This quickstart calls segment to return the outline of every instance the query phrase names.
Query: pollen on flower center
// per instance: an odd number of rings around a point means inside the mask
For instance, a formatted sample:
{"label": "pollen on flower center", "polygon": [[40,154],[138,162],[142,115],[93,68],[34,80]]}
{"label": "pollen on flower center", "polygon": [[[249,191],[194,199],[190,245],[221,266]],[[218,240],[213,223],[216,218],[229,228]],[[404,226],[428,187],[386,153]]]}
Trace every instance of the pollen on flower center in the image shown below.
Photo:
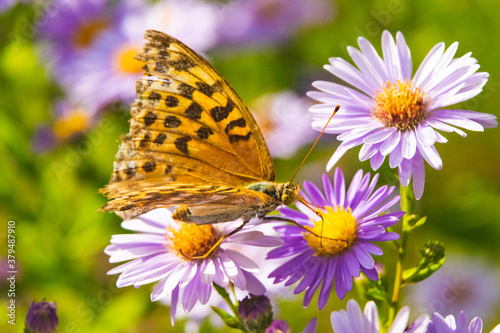
{"label": "pollen on flower center", "polygon": [[314,221],[314,227],[309,229],[317,235],[321,235],[322,237],[315,236],[311,233],[305,234],[305,238],[308,242],[309,246],[317,251],[316,255],[334,255],[341,252],[352,244],[356,238],[356,228],[357,224],[355,218],[352,214],[351,208],[347,211],[342,207],[335,206],[335,210],[331,207],[325,207],[327,211],[326,214],[324,211],[318,210],[322,217],[319,221]]}
{"label": "pollen on flower center", "polygon": [[179,228],[176,228],[172,226],[167,229],[166,237],[169,247],[180,256],[184,258],[191,258],[204,255],[207,252],[215,245],[219,238],[215,229],[212,225],[201,225],[201,226],[191,223],[178,222]]}
{"label": "pollen on flower center", "polygon": [[75,109],[66,117],[58,119],[55,123],[53,129],[56,136],[62,139],[66,139],[77,133],[82,132],[89,127],[90,121],[84,110],[80,109]]}
{"label": "pollen on flower center", "polygon": [[117,61],[116,62],[119,72],[127,74],[134,73],[141,73],[144,63],[134,58],[134,55],[138,53],[139,49],[133,46],[127,46],[121,48],[117,51],[116,56]]}
{"label": "pollen on flower center", "polygon": [[388,126],[399,128],[402,132],[408,129],[412,129],[422,121],[426,115],[426,111],[429,105],[429,99],[425,92],[418,88],[413,87],[413,83],[406,80],[402,82],[397,79],[396,83],[387,82],[382,91],[377,91],[375,100],[375,104],[371,115]]}

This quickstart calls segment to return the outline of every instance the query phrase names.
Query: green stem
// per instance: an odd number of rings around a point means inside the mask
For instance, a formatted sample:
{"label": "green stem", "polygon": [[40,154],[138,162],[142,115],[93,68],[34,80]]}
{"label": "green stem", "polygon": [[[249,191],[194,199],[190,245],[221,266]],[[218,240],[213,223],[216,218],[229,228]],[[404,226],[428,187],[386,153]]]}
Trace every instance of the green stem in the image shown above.
{"label": "green stem", "polygon": [[414,198],[411,183],[406,188],[400,185],[401,203],[401,210],[407,212],[402,218],[402,227],[398,249],[398,256],[396,264],[394,287],[389,312],[388,323],[392,323],[400,307],[402,289],[403,285],[403,281],[404,261],[405,259],[409,233],[409,222],[412,217],[412,212],[414,204]]}

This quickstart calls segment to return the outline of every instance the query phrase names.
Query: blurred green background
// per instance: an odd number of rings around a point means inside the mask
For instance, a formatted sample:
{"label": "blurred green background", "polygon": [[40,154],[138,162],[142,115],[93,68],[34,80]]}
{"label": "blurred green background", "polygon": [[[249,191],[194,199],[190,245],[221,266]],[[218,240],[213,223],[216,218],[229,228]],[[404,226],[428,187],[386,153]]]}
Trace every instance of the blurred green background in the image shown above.
{"label": "blurred green background", "polygon": [[[11,328],[4,316],[0,324],[1,332],[22,332],[25,315],[32,301],[54,301],[58,303],[59,332],[183,332],[185,323],[181,320],[172,329],[168,307],[150,301],[150,287],[117,289],[114,284],[117,278],[105,275],[112,267],[103,251],[113,234],[122,233],[119,218],[112,214],[100,214],[95,211],[107,201],[97,191],[108,183],[120,134],[128,132],[128,109],[126,105],[101,113],[96,124],[74,139],[57,145],[43,153],[33,153],[32,145],[38,124],[51,121],[51,106],[63,89],[57,85],[37,48],[37,36],[26,32],[26,22],[36,22],[41,7],[21,3],[0,14],[0,216],[2,220],[0,257],[5,262],[7,221],[16,221],[16,256],[18,273],[16,284],[17,326]],[[266,93],[292,88],[303,96],[314,80],[332,78],[322,67],[332,55],[346,58],[345,46],[357,46],[356,37],[363,35],[379,50],[382,30],[402,31],[411,50],[415,69],[431,48],[443,40],[448,47],[454,41],[460,42],[457,57],[471,51],[483,70],[491,74],[482,94],[458,107],[497,115],[500,102],[500,39],[499,2],[491,0],[440,0],[431,2],[414,0],[366,1],[330,1],[335,13],[329,22],[300,29],[278,46],[272,45],[256,48],[234,47],[214,48],[207,51],[211,62],[226,78],[247,104]],[[420,213],[428,216],[428,222],[411,241],[411,260],[417,257],[417,249],[428,239],[439,239],[445,243],[449,254],[486,261],[485,273],[498,282],[500,221],[500,131],[488,128],[485,133],[469,132],[465,139],[453,133],[444,134],[450,142],[436,145],[445,165],[440,172],[426,166],[426,185],[424,195],[417,208]],[[313,315],[319,317],[319,331],[331,331],[329,316],[331,311],[345,308],[346,300],[357,297],[353,290],[342,302],[332,296],[326,308],[319,313],[315,301],[306,309],[302,310],[302,299],[280,302],[280,312],[297,333]],[[334,137],[325,135],[298,178],[317,180],[336,145]],[[275,160],[278,181],[288,181],[307,151],[307,145],[290,158]],[[359,168],[370,171],[369,162],[358,162],[357,148],[345,154],[339,164],[349,180]],[[490,306],[493,314],[485,318],[485,333],[500,321],[500,303],[494,301]],[[393,171],[385,163],[381,170],[381,182],[395,184]],[[392,250],[384,246],[387,255],[383,259],[390,273]],[[211,328],[207,322],[202,327],[202,332],[222,332],[228,330]],[[2,308],[8,304],[7,292],[1,292]],[[12,41],[11,34],[28,36],[21,41]],[[2,291],[8,288],[2,274]]]}

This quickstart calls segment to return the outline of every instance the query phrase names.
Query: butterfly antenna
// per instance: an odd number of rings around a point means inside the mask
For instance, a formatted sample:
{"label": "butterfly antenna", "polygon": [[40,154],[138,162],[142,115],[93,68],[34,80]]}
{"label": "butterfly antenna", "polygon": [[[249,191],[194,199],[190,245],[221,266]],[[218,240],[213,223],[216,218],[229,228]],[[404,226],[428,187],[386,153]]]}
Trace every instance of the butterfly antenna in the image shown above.
{"label": "butterfly antenna", "polygon": [[337,105],[332,114],[328,120],[325,125],[315,142],[312,146],[309,151],[305,157],[302,161],[292,178],[290,182],[291,184],[298,172],[301,168],[315,146],[324,132],[329,123],[333,117],[337,112],[340,108],[340,105]]}

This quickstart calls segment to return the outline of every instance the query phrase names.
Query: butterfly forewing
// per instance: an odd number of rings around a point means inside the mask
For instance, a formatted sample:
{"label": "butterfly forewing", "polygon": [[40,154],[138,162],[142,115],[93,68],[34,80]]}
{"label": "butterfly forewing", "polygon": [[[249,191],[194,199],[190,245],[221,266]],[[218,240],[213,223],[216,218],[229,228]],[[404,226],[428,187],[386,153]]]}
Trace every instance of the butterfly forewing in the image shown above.
{"label": "butterfly forewing", "polygon": [[[248,214],[245,210],[253,214],[266,205],[267,195],[246,189],[246,185],[257,182],[274,180],[273,164],[263,137],[254,119],[239,97],[216,70],[204,59],[181,42],[161,32],[149,30],[144,35],[148,41],[136,58],[144,62],[145,75],[137,80],[136,88],[138,97],[132,106],[130,132],[123,137],[114,165],[114,170],[110,183],[104,191],[111,200],[102,210],[126,212],[121,215],[128,218],[155,208],[183,204],[196,206],[196,211],[204,211],[206,205],[212,205],[218,213],[205,212],[208,217],[202,223],[211,223],[225,210],[232,216]],[[230,208],[237,203],[239,208]]]}

